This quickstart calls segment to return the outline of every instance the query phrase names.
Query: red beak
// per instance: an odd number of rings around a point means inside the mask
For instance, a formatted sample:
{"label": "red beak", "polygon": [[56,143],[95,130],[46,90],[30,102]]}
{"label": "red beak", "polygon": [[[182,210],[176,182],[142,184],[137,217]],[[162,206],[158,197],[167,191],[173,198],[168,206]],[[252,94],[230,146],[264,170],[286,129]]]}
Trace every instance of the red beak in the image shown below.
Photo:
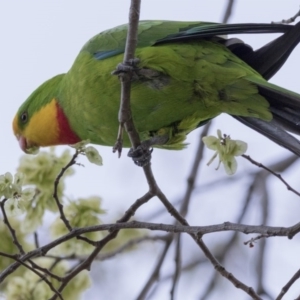
{"label": "red beak", "polygon": [[20,146],[21,150],[28,154],[34,154],[38,153],[39,147],[29,141],[24,137],[20,135],[16,135],[17,138]]}

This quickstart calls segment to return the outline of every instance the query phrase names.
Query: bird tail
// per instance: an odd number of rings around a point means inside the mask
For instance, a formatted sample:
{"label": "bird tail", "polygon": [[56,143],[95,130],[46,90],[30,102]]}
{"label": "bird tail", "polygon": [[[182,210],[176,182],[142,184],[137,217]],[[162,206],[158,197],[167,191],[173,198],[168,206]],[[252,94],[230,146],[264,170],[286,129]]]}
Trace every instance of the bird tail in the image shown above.
{"label": "bird tail", "polygon": [[277,73],[277,72],[283,65],[296,46],[300,43],[300,21],[296,25],[289,27],[289,30],[274,40],[260,48],[255,51],[245,53],[245,54],[242,53],[238,56],[254,69],[259,73],[267,80]]}
{"label": "bird tail", "polygon": [[[300,95],[271,84],[257,80],[250,79],[257,86],[261,95],[265,97],[270,102],[270,110],[273,115],[273,120],[269,122],[254,118],[237,116],[233,116],[241,122],[251,128],[259,132],[281,146],[300,156],[300,141],[286,131],[289,131],[300,135]],[[289,28],[289,30],[271,42],[257,50],[238,55],[242,59],[266,79],[269,80],[272,76],[278,72],[300,41],[300,21],[294,26]]]}
{"label": "bird tail", "polygon": [[256,85],[261,95],[267,99],[270,104],[270,110],[273,115],[273,120],[269,122],[254,118],[237,116],[234,116],[236,119],[248,126],[264,135],[273,141],[300,156],[300,141],[286,131],[288,131],[300,135],[300,95],[267,82],[260,79],[250,77],[249,80]]}

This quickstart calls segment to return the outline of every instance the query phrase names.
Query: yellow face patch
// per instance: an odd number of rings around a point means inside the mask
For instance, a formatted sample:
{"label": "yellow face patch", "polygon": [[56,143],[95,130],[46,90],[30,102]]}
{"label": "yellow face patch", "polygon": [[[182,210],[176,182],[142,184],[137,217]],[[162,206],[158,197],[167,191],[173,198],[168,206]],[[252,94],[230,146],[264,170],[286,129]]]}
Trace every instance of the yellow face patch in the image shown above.
{"label": "yellow face patch", "polygon": [[13,122],[13,126],[15,134],[18,134],[24,137],[29,141],[39,146],[47,146],[56,145],[59,137],[59,131],[57,119],[57,113],[56,100],[54,99],[49,103],[47,104],[38,111],[31,116],[29,122],[26,126],[23,131],[16,129],[18,128],[16,116]]}
{"label": "yellow face patch", "polygon": [[15,135],[18,135],[20,132],[18,125],[18,115],[16,115],[13,120],[13,131]]}

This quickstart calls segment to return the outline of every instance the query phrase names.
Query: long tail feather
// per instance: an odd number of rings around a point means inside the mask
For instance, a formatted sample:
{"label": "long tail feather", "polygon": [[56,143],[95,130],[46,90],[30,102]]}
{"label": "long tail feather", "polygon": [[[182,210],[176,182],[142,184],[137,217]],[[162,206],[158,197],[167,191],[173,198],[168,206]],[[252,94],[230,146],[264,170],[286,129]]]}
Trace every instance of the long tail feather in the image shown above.
{"label": "long tail feather", "polygon": [[265,79],[269,80],[272,76],[276,74],[277,72],[283,65],[288,58],[291,53],[300,41],[300,21],[288,31],[276,39],[259,49],[251,53],[247,53],[242,59],[247,62],[250,66],[261,74]]}
{"label": "long tail feather", "polygon": [[275,119],[270,122],[266,122],[262,120],[254,118],[243,117],[237,116],[232,116],[247,126],[253,129],[267,137],[276,143],[289,150],[299,156],[300,156],[300,143],[298,139],[291,135],[287,132],[285,130]]}
{"label": "long tail feather", "polygon": [[[268,122],[254,118],[235,116],[235,118],[249,127],[259,132],[283,147],[300,156],[300,142],[294,136],[290,135],[287,131],[300,135],[300,95],[278,87],[269,83],[265,83],[253,80],[258,87],[260,94],[264,96],[270,103],[270,109],[273,114],[273,121]],[[295,26],[278,38],[268,44],[257,50],[252,52],[242,53],[238,56],[241,58],[254,69],[260,73],[264,78],[268,80],[279,71],[291,53],[300,41],[300,21]]]}
{"label": "long tail feather", "polygon": [[270,84],[268,85],[258,85],[259,93],[264,96],[268,100],[270,104],[270,109],[273,114],[273,118],[287,130],[296,134],[300,135],[300,95],[287,90],[281,89],[280,90],[275,86]]}
{"label": "long tail feather", "polygon": [[194,27],[174,34],[171,34],[164,38],[156,41],[154,45],[164,44],[165,43],[184,42],[188,42],[192,40],[197,40],[205,38],[211,38],[217,36],[222,36],[230,34],[254,34],[277,33],[285,33],[295,26],[290,25],[278,24],[268,24],[260,23],[262,24],[249,23],[227,24],[219,24],[213,23]]}
{"label": "long tail feather", "polygon": [[240,117],[234,117],[246,125],[254,129],[280,145],[300,156],[300,142],[294,137],[287,132],[288,131],[300,135],[300,95],[267,82],[263,82],[254,78],[249,79],[257,85],[260,94],[266,98],[270,104],[270,110],[273,115],[273,121],[268,122],[254,118]]}

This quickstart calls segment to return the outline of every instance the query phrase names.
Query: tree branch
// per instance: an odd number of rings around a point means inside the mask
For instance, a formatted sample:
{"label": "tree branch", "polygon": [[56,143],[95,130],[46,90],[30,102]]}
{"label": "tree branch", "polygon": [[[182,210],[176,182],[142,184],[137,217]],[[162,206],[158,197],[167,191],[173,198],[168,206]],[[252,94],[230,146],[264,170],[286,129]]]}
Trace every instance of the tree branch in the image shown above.
{"label": "tree branch", "polygon": [[12,237],[12,240],[14,244],[15,244],[18,249],[20,253],[21,254],[25,254],[25,252],[22,246],[18,240],[16,234],[16,232],[11,225],[7,217],[7,215],[5,209],[5,204],[8,199],[3,199],[0,203],[1,210],[3,215],[3,221],[4,223],[7,227]]}
{"label": "tree branch", "polygon": [[146,298],[148,292],[152,286],[157,280],[158,282],[161,267],[163,263],[170,246],[172,242],[172,237],[173,236],[169,235],[167,240],[166,241],[162,252],[153,271],[145,285],[140,293],[136,299],[138,300],[142,300]]}
{"label": "tree branch", "polygon": [[227,23],[229,19],[231,16],[234,4],[235,4],[234,0],[228,0],[228,2],[225,13],[223,18],[222,23]]}
{"label": "tree branch", "polygon": [[0,256],[3,256],[14,260],[34,273],[39,277],[40,277],[42,281],[44,281],[55,294],[58,297],[62,300],[64,300],[62,296],[58,290],[54,288],[53,284],[42,274],[34,269],[34,268],[28,265],[21,259],[20,259],[15,255],[10,255],[6,253],[2,252],[0,252]]}
{"label": "tree branch", "polygon": [[[276,300],[281,300],[283,297],[294,283],[300,278],[300,269],[299,269],[288,282],[282,289],[280,293],[277,297]],[[296,299],[297,300],[299,297]]]}
{"label": "tree branch", "polygon": [[[132,70],[129,67],[127,71],[120,74],[121,86],[121,97],[119,113],[118,117],[119,119],[119,130],[116,143],[113,148],[113,152],[118,152],[120,157],[122,149],[123,139],[124,126],[130,139],[132,146],[135,148],[140,145],[140,140],[139,135],[135,128],[132,118],[130,103]],[[136,44],[137,46],[138,27],[140,11],[140,0],[132,0],[129,12],[129,22],[127,34],[126,44],[124,57],[123,61],[123,65],[131,67],[135,52]]]}
{"label": "tree branch", "polygon": [[249,161],[253,164],[261,168],[262,168],[270,173],[276,177],[281,181],[282,181],[285,186],[286,186],[288,190],[292,192],[298,196],[300,196],[300,193],[293,188],[283,179],[281,175],[273,171],[267,167],[260,163],[252,159],[249,155],[244,155],[243,153],[242,157],[243,157]]}

